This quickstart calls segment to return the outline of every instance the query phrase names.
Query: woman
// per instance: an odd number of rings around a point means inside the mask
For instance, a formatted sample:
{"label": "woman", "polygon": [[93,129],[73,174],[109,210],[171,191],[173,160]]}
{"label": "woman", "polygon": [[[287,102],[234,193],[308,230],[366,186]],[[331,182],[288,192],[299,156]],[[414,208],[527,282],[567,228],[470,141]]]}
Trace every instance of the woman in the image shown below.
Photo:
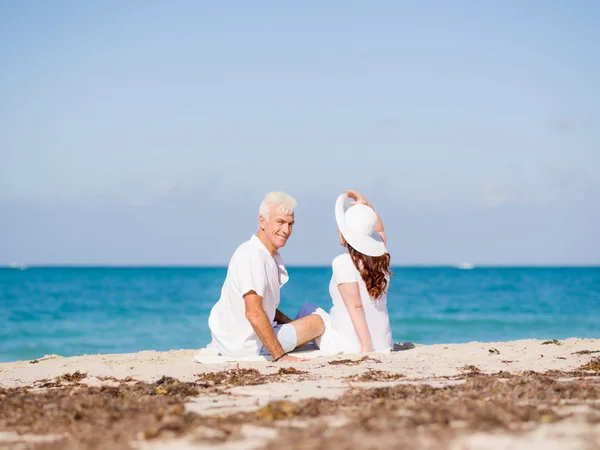
{"label": "woman", "polygon": [[[358,192],[349,190],[338,197],[335,207],[335,214],[341,245],[347,250],[334,259],[332,265],[333,270],[329,290],[333,305],[328,315],[322,314],[327,329],[317,343],[324,353],[384,352],[392,350],[393,342],[387,306],[387,294],[390,276],[394,276],[390,270],[390,256],[386,248],[386,237],[381,219],[367,199]],[[345,203],[348,198],[354,199],[350,207],[346,208]]]}

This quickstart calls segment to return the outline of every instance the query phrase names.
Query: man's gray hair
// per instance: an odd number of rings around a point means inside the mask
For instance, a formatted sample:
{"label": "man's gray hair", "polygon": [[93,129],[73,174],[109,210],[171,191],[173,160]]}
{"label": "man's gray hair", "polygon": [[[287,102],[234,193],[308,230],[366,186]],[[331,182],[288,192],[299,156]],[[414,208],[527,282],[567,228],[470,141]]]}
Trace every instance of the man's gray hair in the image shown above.
{"label": "man's gray hair", "polygon": [[295,199],[286,193],[279,191],[273,191],[266,194],[259,207],[259,215],[263,217],[268,222],[272,208],[274,207],[282,214],[292,214],[297,206],[297,203]]}

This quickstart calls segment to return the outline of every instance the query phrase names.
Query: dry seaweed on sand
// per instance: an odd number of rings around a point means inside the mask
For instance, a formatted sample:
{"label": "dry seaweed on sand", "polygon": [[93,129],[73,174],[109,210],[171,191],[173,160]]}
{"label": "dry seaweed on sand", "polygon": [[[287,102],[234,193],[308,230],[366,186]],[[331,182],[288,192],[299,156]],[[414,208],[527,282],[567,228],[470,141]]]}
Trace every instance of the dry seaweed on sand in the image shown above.
{"label": "dry seaweed on sand", "polygon": [[353,382],[368,382],[387,381],[391,381],[406,377],[405,375],[400,373],[393,373],[369,368],[368,370],[359,374],[348,376],[343,379]]}
{"label": "dry seaweed on sand", "polygon": [[87,377],[87,373],[82,373],[78,371],[71,373],[67,373],[63,375],[56,377],[56,381],[60,381],[73,382],[77,383]]}
{"label": "dry seaweed on sand", "polygon": [[[99,376],[95,377],[102,381],[112,381],[117,382],[119,381],[116,377],[112,376]],[[127,378],[132,378],[130,377],[129,377]]]}
{"label": "dry seaweed on sand", "polygon": [[[501,379],[510,378],[516,376],[509,372],[501,370],[495,373],[491,374],[487,374],[483,372],[480,368],[474,365],[465,365],[465,366],[457,368],[463,372],[463,373],[459,375],[448,377],[442,377],[447,379],[460,380],[476,377],[493,377]],[[508,361],[509,363],[512,361]]]}
{"label": "dry seaweed on sand", "polygon": [[291,367],[288,367],[280,368],[277,373],[279,375],[305,375],[309,373],[309,372],[302,370],[300,370],[290,366]]}
{"label": "dry seaweed on sand", "polygon": [[580,355],[586,355],[591,354],[600,353],[600,350],[582,350],[574,352],[571,354]]}
{"label": "dry seaweed on sand", "polygon": [[364,362],[370,362],[381,363],[381,361],[377,359],[366,356],[363,357],[357,360],[347,359],[333,360],[328,362],[329,365],[348,365],[346,366],[358,365]]}
{"label": "dry seaweed on sand", "polygon": [[[421,429],[439,444],[436,448],[444,448],[445,437],[467,430],[503,430],[514,433],[525,425],[563,420],[560,410],[564,405],[587,404],[600,399],[600,384],[592,380],[580,381],[560,381],[544,374],[528,373],[507,379],[485,374],[467,379],[464,384],[435,388],[428,385],[398,384],[394,386],[350,391],[336,399],[308,399],[297,402],[282,400],[269,403],[256,411],[236,413],[225,416],[201,416],[186,411],[184,405],[191,396],[199,395],[203,389],[195,383],[182,382],[171,377],[163,377],[153,383],[124,383],[115,387],[87,387],[68,385],[56,389],[34,392],[27,389],[0,389],[0,429],[24,433],[65,434],[64,440],[44,447],[55,449],[90,449],[109,448],[117,450],[131,449],[131,440],[177,437],[184,435],[198,442],[220,442],[239,437],[241,424],[271,425],[276,420],[281,426],[277,440],[265,444],[272,449],[284,440],[291,449],[301,448],[309,439],[317,447],[335,443],[338,448],[360,448],[366,436],[374,448],[387,448],[388,444],[411,436],[418,438]],[[305,428],[284,426],[297,419],[314,421],[308,436]],[[324,419],[332,416],[344,417],[347,423],[331,428]],[[600,412],[593,410],[582,418],[590,423],[600,420]]]}
{"label": "dry seaweed on sand", "polygon": [[541,343],[543,344],[540,345],[547,345],[552,344],[560,346],[563,344],[561,342],[555,339],[550,339],[552,340],[547,340]]}
{"label": "dry seaweed on sand", "polygon": [[480,368],[474,365],[466,365],[464,366],[459,368],[459,370],[463,371],[463,375],[459,376],[460,377],[464,376],[468,377],[479,376],[477,375],[482,375],[483,373]]}
{"label": "dry seaweed on sand", "polygon": [[298,369],[292,366],[287,367],[281,367],[276,373],[266,374],[264,376],[267,382],[287,382],[291,376],[296,376],[290,379],[297,381],[305,381],[303,380],[314,378],[313,374],[309,372],[304,370]]}
{"label": "dry seaweed on sand", "polygon": [[87,377],[87,373],[82,373],[77,371],[72,373],[68,373],[55,377],[53,381],[47,379],[43,379],[37,380],[33,383],[33,387],[38,388],[54,388],[63,386],[65,382],[72,385],[80,385],[80,381]]}
{"label": "dry seaweed on sand", "polygon": [[52,381],[48,379],[41,379],[33,382],[33,386],[31,387],[38,388],[52,388],[59,387],[64,386],[62,385],[64,384],[59,381]]}
{"label": "dry seaweed on sand", "polygon": [[509,372],[501,370],[491,375],[489,375],[500,379],[505,378],[511,378],[515,376]]}
{"label": "dry seaweed on sand", "polygon": [[209,387],[213,386],[228,387],[257,385],[280,380],[281,376],[296,375],[310,375],[309,372],[291,367],[283,367],[279,369],[277,373],[267,375],[260,372],[256,369],[248,368],[239,368],[215,372],[196,374],[196,383],[203,387]]}
{"label": "dry seaweed on sand", "polygon": [[47,448],[101,448],[130,449],[129,442],[136,437],[143,436],[147,438],[157,436],[165,432],[180,434],[190,428],[197,416],[185,412],[184,403],[188,397],[198,395],[200,389],[193,383],[185,383],[169,377],[163,377],[153,383],[122,384],[115,387],[85,387],[73,385],[66,385],[55,389],[33,392],[26,389],[0,389],[0,429],[25,433],[48,434],[67,434],[64,440],[51,444]]}
{"label": "dry seaweed on sand", "polygon": [[[161,395],[174,396],[180,398],[198,395],[200,391],[195,383],[183,382],[171,377],[163,376],[155,382],[149,385],[149,388],[147,392],[150,395]],[[148,383],[138,382],[132,386],[144,386]],[[127,386],[126,384],[121,386]]]}
{"label": "dry seaweed on sand", "polygon": [[592,359],[587,363],[582,365],[575,369],[567,371],[554,370],[550,370],[544,373],[546,376],[561,377],[574,377],[583,378],[592,376],[596,376],[600,375],[600,356]]}
{"label": "dry seaweed on sand", "polygon": [[256,385],[263,384],[268,382],[268,378],[255,369],[240,368],[225,370],[217,372],[212,372],[196,374],[198,384],[204,387],[215,386],[235,386]]}
{"label": "dry seaweed on sand", "polygon": [[254,412],[254,416],[260,421],[270,422],[275,420],[288,419],[297,416],[300,412],[300,406],[293,402],[284,400],[283,400],[269,402],[268,404]]}
{"label": "dry seaweed on sand", "polygon": [[[458,433],[470,431],[502,431],[514,433],[536,424],[556,422],[569,415],[560,415],[560,409],[566,399],[571,404],[583,404],[589,400],[600,398],[600,384],[583,385],[577,382],[561,382],[545,377],[517,377],[507,380],[498,380],[492,376],[485,375],[470,379],[463,385],[435,388],[425,385],[418,386],[402,384],[389,388],[367,389],[350,393],[337,400],[322,400],[318,406],[322,414],[330,415],[344,411],[348,422],[340,427],[331,427],[324,421],[315,422],[310,434],[310,446],[306,440],[299,440],[307,431],[296,427],[284,428],[277,439],[267,444],[268,449],[273,450],[283,440],[290,443],[291,449],[312,447],[327,448],[332,445],[342,448],[361,448],[359,443],[368,438],[372,448],[388,448],[399,445],[400,435],[403,443],[413,442],[400,448],[423,448],[421,439],[425,435],[434,441],[427,448],[446,448],[448,441]],[[600,414],[592,414],[582,417],[589,423],[595,423],[600,418]],[[305,405],[300,403],[296,410],[299,416],[303,416]]]}
{"label": "dry seaweed on sand", "polygon": [[[583,401],[600,399],[600,383],[592,382],[564,381],[534,373],[523,376],[514,376],[504,379],[506,374],[485,375],[467,380],[465,384],[437,387],[424,384],[399,384],[392,386],[351,391],[334,400],[326,399],[308,399],[297,403],[274,401],[262,408],[263,413],[240,413],[233,416],[247,420],[266,418],[270,421],[277,413],[262,414],[270,408],[280,412],[280,417],[312,417],[340,412],[351,412],[365,415],[399,409],[407,410],[418,416],[420,411],[424,409],[429,410],[432,416],[413,420],[414,425],[440,422],[448,424],[450,420],[469,420],[474,425],[486,427],[486,420],[481,420],[481,413],[487,410],[489,405],[496,406],[499,414],[515,416],[520,422],[541,420],[544,414],[553,414],[550,408],[563,405],[563,400]],[[509,416],[492,420],[509,427]],[[436,411],[448,416],[448,420],[435,414]]]}
{"label": "dry seaweed on sand", "polygon": [[586,364],[585,364],[581,366],[576,370],[585,371],[589,371],[600,372],[600,357],[596,357],[591,360]]}

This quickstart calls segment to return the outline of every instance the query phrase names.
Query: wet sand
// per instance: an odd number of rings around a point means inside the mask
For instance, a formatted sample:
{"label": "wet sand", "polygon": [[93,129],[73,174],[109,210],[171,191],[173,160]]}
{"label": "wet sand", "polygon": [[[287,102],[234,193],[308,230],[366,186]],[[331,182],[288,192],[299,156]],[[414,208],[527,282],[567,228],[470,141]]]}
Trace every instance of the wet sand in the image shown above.
{"label": "wet sand", "polygon": [[184,350],[116,355],[91,355],[69,358],[51,356],[37,360],[0,364],[0,448],[39,449],[109,449],[266,448],[386,448],[507,449],[520,448],[569,449],[600,448],[600,339],[569,339],[562,341],[525,340],[506,342],[401,346],[402,350],[386,355],[377,354],[322,357],[294,365],[263,362],[200,364],[192,360],[195,350]]}

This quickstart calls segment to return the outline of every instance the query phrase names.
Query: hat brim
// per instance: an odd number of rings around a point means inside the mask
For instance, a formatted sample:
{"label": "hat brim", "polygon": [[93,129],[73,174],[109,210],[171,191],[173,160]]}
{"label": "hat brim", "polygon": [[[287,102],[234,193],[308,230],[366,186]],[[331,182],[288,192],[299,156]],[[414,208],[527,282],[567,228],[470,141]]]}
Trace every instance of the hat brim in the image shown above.
{"label": "hat brim", "polygon": [[364,255],[376,257],[384,255],[387,251],[386,247],[381,237],[377,232],[370,235],[364,235],[356,233],[345,224],[345,213],[347,208],[345,203],[348,198],[347,194],[342,194],[336,199],[335,212],[335,216],[338,228],[346,241],[356,250]]}

